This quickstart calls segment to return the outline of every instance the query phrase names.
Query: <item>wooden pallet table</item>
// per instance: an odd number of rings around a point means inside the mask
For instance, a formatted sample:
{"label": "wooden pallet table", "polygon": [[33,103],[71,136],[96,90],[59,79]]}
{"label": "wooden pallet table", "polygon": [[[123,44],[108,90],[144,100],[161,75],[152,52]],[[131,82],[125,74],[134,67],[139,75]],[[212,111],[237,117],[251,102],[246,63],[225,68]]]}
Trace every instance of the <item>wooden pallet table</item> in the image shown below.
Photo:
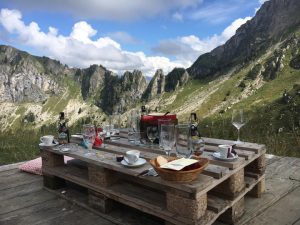
{"label": "wooden pallet table", "polygon": [[[92,154],[87,156],[84,148],[74,144],[71,151],[64,152],[50,148],[41,148],[42,168],[44,176],[44,187],[60,190],[66,183],[70,182],[86,189],[90,206],[102,212],[108,212],[113,209],[114,202],[119,202],[165,220],[165,224],[211,224],[218,219],[227,223],[234,223],[241,217],[244,211],[244,196],[248,194],[259,198],[264,190],[265,151],[265,146],[248,142],[236,147],[240,157],[235,162],[226,162],[217,160],[212,157],[212,153],[216,151],[219,144],[232,144],[233,141],[205,138],[205,150],[203,157],[209,158],[210,163],[204,171],[198,176],[197,180],[186,183],[172,182],[163,180],[159,177],[140,176],[141,172],[151,167],[148,161],[144,166],[137,168],[126,168],[114,159],[116,154],[122,154],[131,149],[139,149],[142,157],[148,160],[165,153],[159,149],[136,146],[128,142],[124,133],[118,141],[109,141],[105,148],[92,149]],[[63,158],[64,154],[75,159],[66,164]],[[78,143],[81,139],[72,138],[73,142]]]}

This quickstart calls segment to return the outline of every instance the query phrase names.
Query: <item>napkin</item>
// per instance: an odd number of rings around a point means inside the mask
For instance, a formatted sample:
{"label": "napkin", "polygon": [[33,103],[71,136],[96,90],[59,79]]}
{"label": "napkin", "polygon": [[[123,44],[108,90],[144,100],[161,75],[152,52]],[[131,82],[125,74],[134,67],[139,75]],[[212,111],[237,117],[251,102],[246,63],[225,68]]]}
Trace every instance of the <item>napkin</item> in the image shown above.
{"label": "napkin", "polygon": [[199,161],[194,159],[180,158],[180,159],[174,160],[165,164],[160,167],[160,168],[176,170],[177,171],[181,170],[185,167],[193,164]]}

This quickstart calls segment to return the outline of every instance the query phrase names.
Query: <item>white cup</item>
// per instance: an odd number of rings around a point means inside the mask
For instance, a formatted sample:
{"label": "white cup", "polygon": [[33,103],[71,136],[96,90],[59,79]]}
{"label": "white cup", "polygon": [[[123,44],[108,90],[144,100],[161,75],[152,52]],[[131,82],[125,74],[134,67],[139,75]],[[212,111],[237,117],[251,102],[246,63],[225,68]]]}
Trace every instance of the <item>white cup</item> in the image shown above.
{"label": "white cup", "polygon": [[221,158],[227,158],[228,154],[229,152],[230,154],[232,146],[230,145],[218,145],[218,148],[220,155]]}
{"label": "white cup", "polygon": [[42,137],[41,136],[40,141],[46,145],[51,145],[53,142],[54,138],[55,137],[51,135],[47,135]]}
{"label": "white cup", "polygon": [[129,164],[133,164],[137,162],[139,158],[140,154],[140,151],[136,150],[129,150],[131,151],[127,151],[125,157],[124,155],[124,160]]}

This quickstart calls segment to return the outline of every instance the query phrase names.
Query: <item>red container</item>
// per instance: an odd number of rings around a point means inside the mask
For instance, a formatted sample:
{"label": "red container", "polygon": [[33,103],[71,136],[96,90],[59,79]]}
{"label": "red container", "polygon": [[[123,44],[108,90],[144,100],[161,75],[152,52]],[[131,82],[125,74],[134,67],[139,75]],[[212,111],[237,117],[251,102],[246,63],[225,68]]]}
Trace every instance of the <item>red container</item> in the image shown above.
{"label": "red container", "polygon": [[[174,121],[174,124],[177,124],[178,122],[176,115],[177,114],[156,113],[152,113],[150,114],[141,116],[140,125],[140,131],[144,133],[141,134],[142,137],[146,138],[147,136],[147,127],[150,126],[158,126],[158,120],[167,120]],[[158,143],[158,139],[154,142]]]}

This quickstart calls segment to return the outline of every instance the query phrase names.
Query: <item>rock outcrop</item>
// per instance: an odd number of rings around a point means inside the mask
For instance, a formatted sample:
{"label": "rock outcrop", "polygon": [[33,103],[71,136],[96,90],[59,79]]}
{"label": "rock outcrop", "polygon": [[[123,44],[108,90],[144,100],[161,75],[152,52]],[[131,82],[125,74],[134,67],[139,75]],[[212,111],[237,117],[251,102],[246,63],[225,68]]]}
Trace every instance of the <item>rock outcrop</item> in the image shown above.
{"label": "rock outcrop", "polygon": [[158,69],[153,77],[150,82],[142,97],[145,100],[149,100],[156,96],[161,94],[164,93],[165,85],[165,77],[163,73],[162,69]]}
{"label": "rock outcrop", "polygon": [[171,92],[175,90],[179,87],[181,87],[185,85],[188,81],[189,79],[189,75],[187,71],[183,68],[175,68],[166,76],[165,81],[165,91],[167,92]]}
{"label": "rock outcrop", "polygon": [[[58,94],[61,90],[57,82],[56,81],[55,74],[49,72],[40,61],[44,59],[39,57],[34,57],[27,53],[8,46],[0,46],[0,102],[40,102],[45,100],[49,94]],[[67,69],[59,63],[59,70],[64,71]]]}

